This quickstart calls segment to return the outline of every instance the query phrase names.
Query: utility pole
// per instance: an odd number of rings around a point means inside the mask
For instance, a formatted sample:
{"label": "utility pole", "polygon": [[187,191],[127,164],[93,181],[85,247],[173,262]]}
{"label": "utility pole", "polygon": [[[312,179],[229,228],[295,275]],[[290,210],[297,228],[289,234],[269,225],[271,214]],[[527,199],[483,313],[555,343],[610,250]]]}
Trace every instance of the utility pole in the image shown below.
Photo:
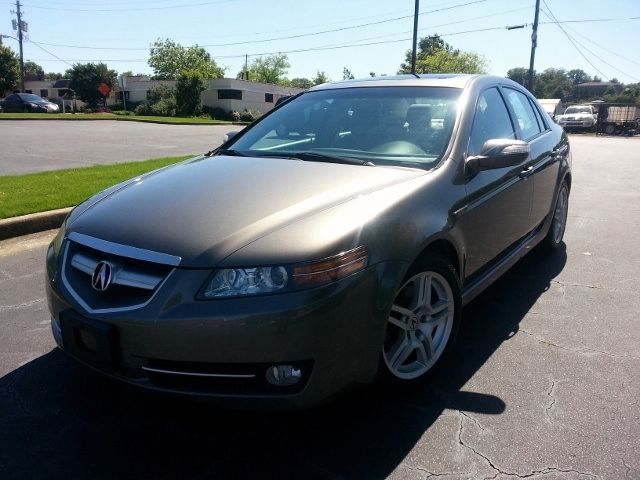
{"label": "utility pole", "polygon": [[24,68],[23,45],[23,26],[21,14],[21,5],[19,0],[17,0],[16,3],[17,12],[16,10],[17,20],[17,26],[19,46],[20,62],[20,72],[21,86],[21,90],[23,93],[25,88],[24,81]]}
{"label": "utility pole", "polygon": [[537,46],[537,33],[539,16],[540,4],[540,0],[536,0],[536,4],[534,22],[532,30],[531,43],[531,49],[530,62],[528,76],[528,83],[527,87],[533,95],[534,83],[534,72],[535,50]]}
{"label": "utility pole", "polygon": [[245,80],[249,80],[248,62],[248,54],[246,54],[245,57]]}
{"label": "utility pole", "polygon": [[417,36],[418,24],[419,4],[419,0],[415,0],[414,24],[413,31],[413,41],[412,56],[412,60],[411,73],[415,75],[416,73],[416,62]]}

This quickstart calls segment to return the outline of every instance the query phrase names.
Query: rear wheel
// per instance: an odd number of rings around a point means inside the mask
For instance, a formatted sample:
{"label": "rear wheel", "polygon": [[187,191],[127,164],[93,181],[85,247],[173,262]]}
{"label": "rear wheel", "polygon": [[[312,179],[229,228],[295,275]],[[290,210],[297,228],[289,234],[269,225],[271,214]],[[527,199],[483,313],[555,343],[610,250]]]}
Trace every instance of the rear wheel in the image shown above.
{"label": "rear wheel", "polygon": [[412,268],[397,291],[389,314],[386,332],[381,354],[381,373],[388,379],[401,382],[415,382],[425,378],[436,369],[450,349],[460,324],[461,310],[460,284],[454,269],[449,262],[437,257],[431,257]]}
{"label": "rear wheel", "polygon": [[546,248],[552,251],[557,249],[560,247],[566,227],[568,213],[569,193],[569,189],[566,181],[563,181],[559,190],[554,209],[552,222],[547,235],[543,241]]}

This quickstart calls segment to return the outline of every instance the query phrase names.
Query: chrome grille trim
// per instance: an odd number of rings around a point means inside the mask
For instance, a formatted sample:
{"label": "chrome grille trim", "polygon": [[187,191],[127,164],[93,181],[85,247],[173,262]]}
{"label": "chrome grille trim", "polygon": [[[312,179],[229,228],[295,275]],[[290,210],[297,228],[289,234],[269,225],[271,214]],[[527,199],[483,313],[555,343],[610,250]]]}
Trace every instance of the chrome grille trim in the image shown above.
{"label": "chrome grille trim", "polygon": [[140,367],[146,371],[156,373],[196,377],[224,378],[246,378],[248,379],[257,377],[255,374],[222,374],[212,373],[190,372],[182,371],[168,370],[145,366]]}
{"label": "chrome grille trim", "polygon": [[96,250],[115,255],[129,258],[144,261],[170,266],[176,267],[181,263],[182,257],[120,244],[100,239],[76,232],[72,232],[66,237],[74,242]]}
{"label": "chrome grille trim", "polygon": [[170,271],[147,300],[138,304],[124,306],[104,308],[92,308],[75,290],[72,286],[67,277],[67,262],[71,261],[68,258],[71,235],[65,239],[63,246],[61,277],[62,283],[71,296],[83,310],[90,314],[101,313],[110,313],[131,311],[142,308],[148,305],[156,296],[161,287],[165,284],[175,271],[175,267]]}
{"label": "chrome grille trim", "polygon": [[[124,286],[148,290],[153,290],[159,285],[163,278],[163,276],[139,272],[125,268],[115,263],[112,283]],[[82,253],[76,253],[71,260],[71,266],[84,273],[90,276],[93,274],[100,260],[92,258]]]}

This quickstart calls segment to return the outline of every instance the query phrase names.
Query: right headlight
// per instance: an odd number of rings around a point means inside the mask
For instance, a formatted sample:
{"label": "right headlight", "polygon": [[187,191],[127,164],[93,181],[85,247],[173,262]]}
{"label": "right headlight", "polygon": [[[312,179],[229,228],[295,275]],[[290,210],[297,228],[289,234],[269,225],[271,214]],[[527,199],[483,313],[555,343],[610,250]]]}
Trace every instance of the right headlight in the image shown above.
{"label": "right headlight", "polygon": [[362,246],[319,261],[308,262],[290,266],[276,266],[244,267],[215,270],[201,288],[197,296],[200,300],[261,295],[310,288],[331,283],[364,269],[368,263],[368,251],[366,247]]}

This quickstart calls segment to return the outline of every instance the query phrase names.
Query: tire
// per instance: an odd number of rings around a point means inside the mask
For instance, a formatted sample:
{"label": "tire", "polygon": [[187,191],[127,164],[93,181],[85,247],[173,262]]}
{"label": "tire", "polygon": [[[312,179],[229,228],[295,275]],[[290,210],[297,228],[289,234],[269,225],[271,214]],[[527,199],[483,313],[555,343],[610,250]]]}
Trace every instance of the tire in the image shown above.
{"label": "tire", "polygon": [[563,180],[558,192],[558,196],[554,205],[553,216],[549,230],[543,242],[545,249],[550,252],[554,252],[560,248],[566,227],[566,223],[567,219],[569,202],[569,189],[567,183]]}
{"label": "tire", "polygon": [[441,366],[451,350],[459,329],[462,309],[460,280],[450,262],[442,258],[433,256],[418,262],[410,269],[396,292],[389,314],[379,367],[379,375],[383,381],[411,384],[421,382],[429,377]]}
{"label": "tire", "polygon": [[615,125],[611,124],[607,124],[604,128],[604,132],[608,135],[613,135],[617,132],[616,131]]}

